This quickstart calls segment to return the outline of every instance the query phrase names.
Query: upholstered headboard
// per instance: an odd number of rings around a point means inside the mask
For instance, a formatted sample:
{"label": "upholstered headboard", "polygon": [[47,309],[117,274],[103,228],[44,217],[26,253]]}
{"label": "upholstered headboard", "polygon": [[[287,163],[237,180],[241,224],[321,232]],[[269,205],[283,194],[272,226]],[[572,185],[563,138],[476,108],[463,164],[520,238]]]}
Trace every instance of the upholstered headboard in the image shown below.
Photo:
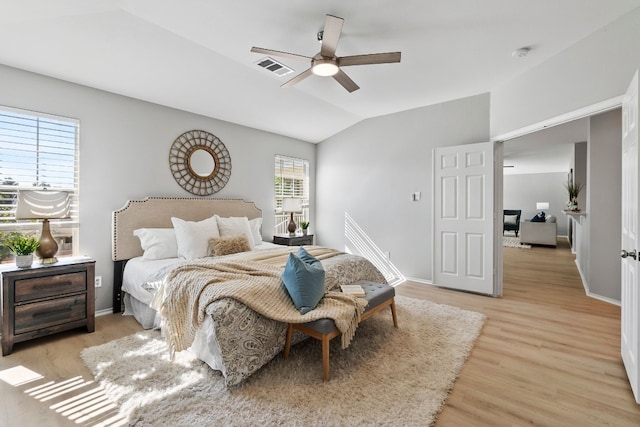
{"label": "upholstered headboard", "polygon": [[254,203],[236,199],[187,198],[169,197],[148,197],[142,200],[128,200],[122,208],[113,212],[112,217],[112,259],[114,263],[114,312],[119,312],[121,308],[121,297],[122,271],[127,260],[142,255],[143,251],[138,238],[132,232],[139,228],[172,228],[171,216],[190,221],[199,221],[217,214],[222,217],[241,217],[245,216],[251,219],[262,217],[262,211],[256,207]]}

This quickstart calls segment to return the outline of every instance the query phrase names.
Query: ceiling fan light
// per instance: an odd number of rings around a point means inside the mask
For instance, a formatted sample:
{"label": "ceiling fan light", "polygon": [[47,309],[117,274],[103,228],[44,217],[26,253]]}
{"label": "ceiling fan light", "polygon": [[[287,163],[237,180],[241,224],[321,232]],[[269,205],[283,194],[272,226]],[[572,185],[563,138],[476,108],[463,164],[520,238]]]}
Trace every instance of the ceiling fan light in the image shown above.
{"label": "ceiling fan light", "polygon": [[339,68],[335,62],[331,60],[327,59],[320,59],[315,61],[312,67],[312,71],[315,75],[322,76],[332,76],[338,73]]}

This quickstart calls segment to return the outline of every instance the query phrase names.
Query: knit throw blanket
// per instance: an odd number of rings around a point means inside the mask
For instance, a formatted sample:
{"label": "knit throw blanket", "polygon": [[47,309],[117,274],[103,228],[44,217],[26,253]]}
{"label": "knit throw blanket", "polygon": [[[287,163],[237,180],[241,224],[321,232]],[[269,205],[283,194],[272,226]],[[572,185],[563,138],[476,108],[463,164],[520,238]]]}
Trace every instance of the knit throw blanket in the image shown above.
{"label": "knit throw blanket", "polygon": [[[197,329],[205,318],[207,305],[222,298],[234,298],[267,318],[286,323],[304,323],[324,318],[332,319],[341,333],[342,347],[346,348],[350,344],[367,302],[339,292],[327,292],[317,307],[304,315],[300,314],[292,302],[280,277],[289,254],[293,248],[286,248],[244,254],[231,260],[220,258],[209,258],[201,259],[179,266],[169,274],[154,297],[151,306],[160,312],[164,322],[163,329],[171,353],[189,348],[193,342]],[[306,247],[309,253],[321,260],[340,254],[342,252],[320,247]]]}

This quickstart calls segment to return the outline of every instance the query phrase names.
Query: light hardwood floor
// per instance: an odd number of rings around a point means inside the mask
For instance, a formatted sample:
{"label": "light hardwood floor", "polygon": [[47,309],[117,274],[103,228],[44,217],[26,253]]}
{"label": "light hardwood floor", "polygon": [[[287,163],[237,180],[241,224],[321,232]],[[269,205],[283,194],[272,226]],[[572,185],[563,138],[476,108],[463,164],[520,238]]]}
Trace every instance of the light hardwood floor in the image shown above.
{"label": "light hardwood floor", "polygon": [[[558,249],[535,247],[531,250],[504,248],[504,297],[493,298],[451,291],[417,283],[404,283],[397,288],[397,294],[456,306],[487,314],[488,320],[437,422],[438,426],[511,426],[532,425],[555,426],[640,426],[640,406],[635,404],[619,354],[619,307],[586,297],[567,242],[561,240]],[[52,383],[52,387],[64,387],[65,381],[78,381],[76,395],[94,388],[96,384],[86,384],[93,379],[80,360],[79,353],[82,349],[139,331],[141,327],[131,318],[118,315],[97,317],[96,333],[68,332],[26,343],[15,344],[13,354],[0,359],[0,376],[21,365],[44,376],[32,382],[12,385],[0,380],[0,426],[49,426],[94,425],[111,417],[114,413],[96,397],[94,405],[80,411],[81,402],[67,405],[70,409],[63,416],[55,404],[69,398],[67,393],[49,400],[41,385]],[[76,417],[87,414],[87,420],[77,424]],[[105,412],[97,416],[98,408],[105,408]]]}

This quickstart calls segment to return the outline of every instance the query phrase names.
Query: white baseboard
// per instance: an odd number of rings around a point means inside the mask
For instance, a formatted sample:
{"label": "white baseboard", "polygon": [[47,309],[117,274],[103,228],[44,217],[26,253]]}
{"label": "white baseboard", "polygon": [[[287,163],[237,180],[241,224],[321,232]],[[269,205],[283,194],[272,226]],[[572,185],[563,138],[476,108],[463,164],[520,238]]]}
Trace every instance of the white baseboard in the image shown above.
{"label": "white baseboard", "polygon": [[109,308],[101,310],[95,312],[95,315],[96,317],[101,316],[108,315],[113,313],[113,309],[112,308]]}
{"label": "white baseboard", "polygon": [[430,280],[423,279],[410,277],[405,277],[405,281],[409,281],[424,284],[433,285],[433,282]]}
{"label": "white baseboard", "polygon": [[621,306],[621,302],[613,299],[596,294],[587,291],[586,295],[592,298],[600,300],[617,306]]}
{"label": "white baseboard", "polygon": [[596,294],[591,292],[588,284],[577,260],[575,262],[583,284],[583,287],[587,296],[605,302],[615,305],[620,306],[621,302],[613,299]]}

